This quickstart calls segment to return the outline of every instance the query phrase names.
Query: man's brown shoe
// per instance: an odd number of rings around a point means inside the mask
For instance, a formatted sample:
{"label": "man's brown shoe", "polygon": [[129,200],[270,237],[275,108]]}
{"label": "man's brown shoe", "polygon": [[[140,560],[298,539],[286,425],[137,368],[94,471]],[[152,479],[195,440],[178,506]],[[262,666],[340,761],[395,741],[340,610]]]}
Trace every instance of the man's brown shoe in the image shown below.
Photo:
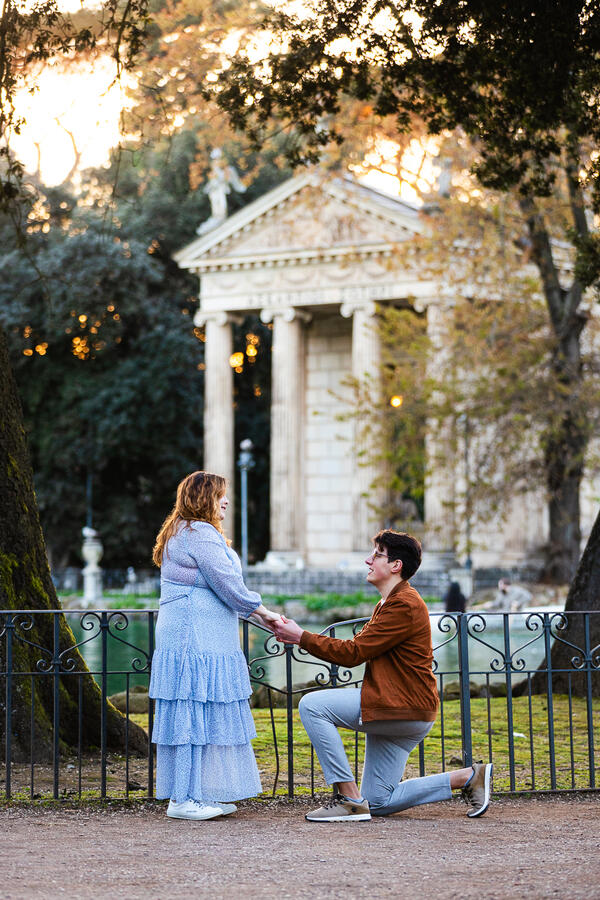
{"label": "man's brown shoe", "polygon": [[371,818],[368,801],[364,799],[358,800],[349,799],[340,794],[336,793],[333,797],[332,801],[320,808],[311,812],[305,816],[306,820],[313,822],[350,822],[369,821]]}
{"label": "man's brown shoe", "polygon": [[484,764],[476,763],[473,766],[473,774],[467,784],[463,787],[462,792],[463,797],[470,807],[466,814],[470,817],[478,817],[484,814],[489,806],[492,785],[493,763]]}

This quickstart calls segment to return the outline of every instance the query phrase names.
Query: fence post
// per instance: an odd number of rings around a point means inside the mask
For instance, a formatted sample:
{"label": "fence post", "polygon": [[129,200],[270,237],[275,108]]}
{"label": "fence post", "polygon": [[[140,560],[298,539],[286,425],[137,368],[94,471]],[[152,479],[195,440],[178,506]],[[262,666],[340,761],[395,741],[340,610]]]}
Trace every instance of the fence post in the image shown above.
{"label": "fence post", "polygon": [[468,650],[468,632],[467,628],[468,614],[457,613],[459,684],[460,688],[461,735],[462,747],[463,765],[467,767],[472,765],[472,743],[470,697],[470,680]]}
{"label": "fence post", "polygon": [[247,664],[249,664],[249,624],[247,620],[243,619],[242,622],[242,645],[243,651]]}
{"label": "fence post", "polygon": [[12,670],[13,664],[12,645],[14,626],[14,618],[9,614],[6,618],[6,674],[5,697],[5,752],[6,774],[5,783],[7,800],[11,798],[11,776],[12,754]]}
{"label": "fence post", "polygon": [[102,611],[101,616],[101,720],[100,724],[101,732],[101,797],[106,798],[107,736],[107,649],[108,627],[108,616],[106,611]]}
{"label": "fence post", "polygon": [[585,658],[586,662],[586,699],[588,742],[589,780],[589,786],[595,789],[595,772],[594,731],[592,697],[592,671],[591,673],[592,662],[590,628],[590,613],[584,613]]}
{"label": "fence post", "polygon": [[287,715],[287,740],[288,762],[288,798],[294,797],[294,761],[293,738],[293,726],[292,661],[293,645],[289,644],[285,644],[286,664],[286,693]]}
{"label": "fence post", "polygon": [[512,696],[512,682],[510,636],[510,613],[503,613],[503,620],[504,649],[505,665],[505,677],[507,696],[507,732],[509,759],[509,768],[510,788],[511,792],[515,790],[515,761],[514,738],[514,726]]}
{"label": "fence post", "polygon": [[59,795],[59,779],[60,747],[59,743],[60,729],[60,649],[59,645],[60,633],[60,624],[59,617],[60,613],[53,613],[53,657],[52,661],[53,675],[53,795],[54,799],[58,799]]}
{"label": "fence post", "polygon": [[551,643],[551,622],[549,613],[544,613],[543,618],[544,636],[546,660],[547,672],[547,686],[546,690],[547,702],[548,735],[550,764],[551,786],[552,791],[556,789],[556,764],[555,751],[554,728],[553,695],[553,671],[551,654],[552,650]]}
{"label": "fence post", "polygon": [[[330,673],[330,682],[333,688],[337,687],[337,683],[338,679],[337,676],[339,669],[338,665],[336,663],[332,663]],[[336,635],[336,630],[334,626],[329,629],[329,636],[334,639]]]}

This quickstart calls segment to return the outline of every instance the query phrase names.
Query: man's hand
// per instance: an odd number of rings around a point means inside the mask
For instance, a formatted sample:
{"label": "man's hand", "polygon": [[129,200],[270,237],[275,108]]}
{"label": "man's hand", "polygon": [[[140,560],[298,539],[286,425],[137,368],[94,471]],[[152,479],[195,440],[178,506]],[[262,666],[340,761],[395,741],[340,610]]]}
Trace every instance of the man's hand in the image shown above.
{"label": "man's hand", "polygon": [[295,621],[282,618],[280,622],[276,623],[273,623],[273,629],[277,639],[285,643],[294,644],[299,644],[303,629]]}
{"label": "man's hand", "polygon": [[283,620],[280,614],[267,609],[261,604],[252,614],[249,619],[269,630],[274,632],[274,626]]}

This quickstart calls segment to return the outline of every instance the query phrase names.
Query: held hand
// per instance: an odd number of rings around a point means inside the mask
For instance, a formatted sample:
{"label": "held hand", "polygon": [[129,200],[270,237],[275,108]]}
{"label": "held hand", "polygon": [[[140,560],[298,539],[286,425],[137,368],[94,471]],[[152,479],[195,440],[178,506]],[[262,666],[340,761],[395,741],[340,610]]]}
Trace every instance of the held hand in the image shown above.
{"label": "held hand", "polygon": [[292,620],[281,618],[281,621],[273,626],[277,639],[285,643],[298,644],[300,640],[303,630],[297,623]]}
{"label": "held hand", "polygon": [[274,626],[281,621],[281,616],[277,613],[271,611],[263,607],[262,607],[255,611],[253,615],[261,625],[271,631],[274,631]]}

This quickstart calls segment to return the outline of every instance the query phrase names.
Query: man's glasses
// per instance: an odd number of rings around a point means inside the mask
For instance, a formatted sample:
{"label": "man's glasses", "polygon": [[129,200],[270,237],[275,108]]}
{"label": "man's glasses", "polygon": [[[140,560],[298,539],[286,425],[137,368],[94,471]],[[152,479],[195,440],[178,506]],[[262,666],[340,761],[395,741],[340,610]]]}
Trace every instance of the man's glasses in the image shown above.
{"label": "man's glasses", "polygon": [[383,553],[379,551],[373,550],[369,557],[374,559],[378,557],[388,559],[387,553]]}

